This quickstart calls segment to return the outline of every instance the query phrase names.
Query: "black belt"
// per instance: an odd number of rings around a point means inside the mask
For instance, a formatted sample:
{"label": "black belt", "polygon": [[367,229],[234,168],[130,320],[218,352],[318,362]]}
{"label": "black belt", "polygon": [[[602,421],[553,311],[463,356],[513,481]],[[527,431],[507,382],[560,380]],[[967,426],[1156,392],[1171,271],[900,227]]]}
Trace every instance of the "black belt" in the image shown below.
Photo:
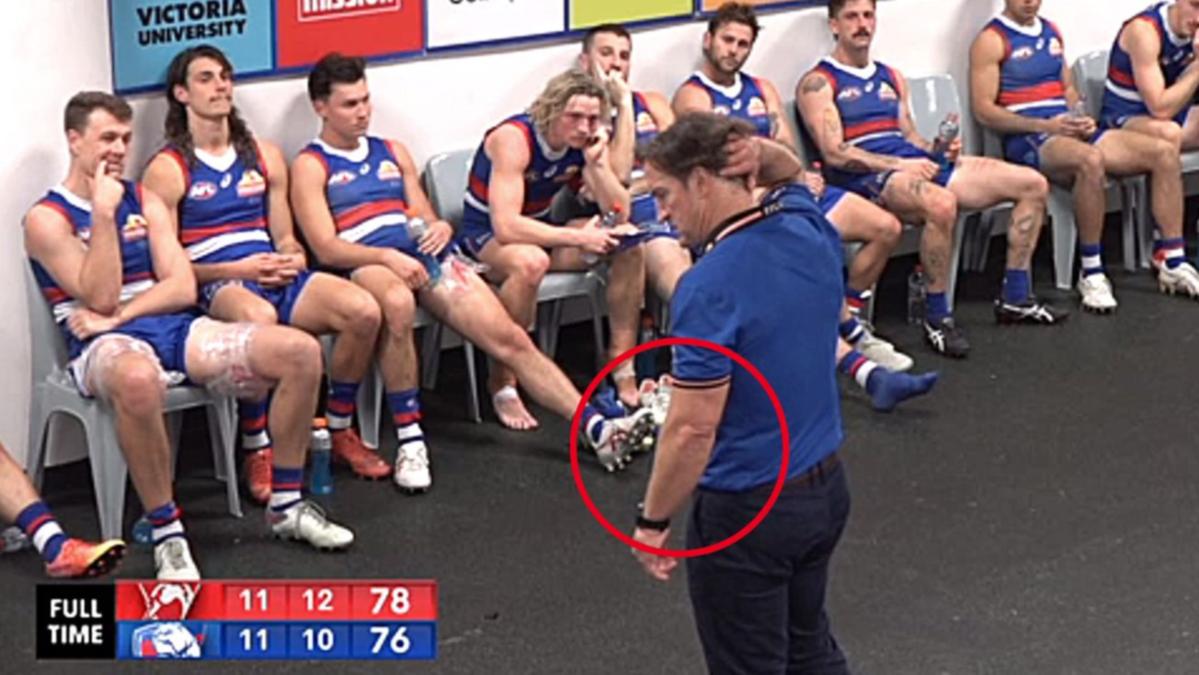
{"label": "black belt", "polygon": [[833,452],[802,474],[786,482],[785,487],[808,487],[823,483],[829,474],[833,472],[840,464],[840,460],[837,452]]}

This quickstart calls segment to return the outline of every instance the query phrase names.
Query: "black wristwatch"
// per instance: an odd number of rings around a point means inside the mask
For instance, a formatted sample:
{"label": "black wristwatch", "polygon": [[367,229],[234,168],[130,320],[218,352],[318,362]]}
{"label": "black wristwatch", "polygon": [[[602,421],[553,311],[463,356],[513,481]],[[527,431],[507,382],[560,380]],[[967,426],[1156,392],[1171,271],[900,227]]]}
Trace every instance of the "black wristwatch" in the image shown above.
{"label": "black wristwatch", "polygon": [[653,531],[662,532],[666,530],[670,527],[671,522],[669,518],[657,520],[647,518],[643,515],[644,503],[638,503],[637,508],[636,527],[640,529],[653,530]]}

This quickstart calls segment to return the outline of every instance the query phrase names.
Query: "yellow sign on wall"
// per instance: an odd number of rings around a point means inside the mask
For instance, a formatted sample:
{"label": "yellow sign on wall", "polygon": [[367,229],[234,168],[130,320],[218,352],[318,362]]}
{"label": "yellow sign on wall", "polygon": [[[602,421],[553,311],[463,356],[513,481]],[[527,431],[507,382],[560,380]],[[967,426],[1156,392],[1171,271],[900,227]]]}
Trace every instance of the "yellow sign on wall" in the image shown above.
{"label": "yellow sign on wall", "polygon": [[570,11],[570,30],[586,28],[604,23],[622,23],[688,15],[694,10],[693,0],[572,0]]}

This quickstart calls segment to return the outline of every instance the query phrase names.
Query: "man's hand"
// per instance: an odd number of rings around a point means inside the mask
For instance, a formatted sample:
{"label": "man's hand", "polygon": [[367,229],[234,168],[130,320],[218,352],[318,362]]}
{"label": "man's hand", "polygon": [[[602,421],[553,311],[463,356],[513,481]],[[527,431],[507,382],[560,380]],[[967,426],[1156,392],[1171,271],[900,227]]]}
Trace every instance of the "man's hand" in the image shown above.
{"label": "man's hand", "polygon": [[453,228],[449,223],[443,220],[436,220],[431,223],[419,243],[419,252],[426,254],[436,256],[448,245],[453,236]]}
{"label": "man's hand", "polygon": [[85,307],[81,307],[72,312],[67,321],[68,327],[72,334],[81,340],[86,340],[96,335],[110,331],[119,326],[122,322],[116,315],[110,316],[100,314]]}
{"label": "man's hand", "polygon": [[[668,581],[671,574],[678,564],[677,559],[648,553],[635,548],[631,551],[648,574],[659,581]],[[670,535],[670,528],[660,532],[640,528],[636,528],[633,533],[633,539],[641,543],[657,548],[663,548]]]}
{"label": "man's hand", "polygon": [[602,127],[597,130],[596,135],[591,138],[588,145],[584,149],[584,157],[585,161],[588,165],[607,164],[608,155],[609,139],[607,131]]}
{"label": "man's hand", "polygon": [[98,163],[96,171],[93,177],[92,194],[92,204],[97,211],[114,215],[124,194],[124,186],[117,176],[112,175],[109,171],[107,162],[102,160]]}
{"label": "man's hand", "polygon": [[238,264],[236,278],[255,282],[265,287],[274,287],[283,285],[295,278],[298,272],[289,268],[289,264],[287,256],[274,253],[259,253],[244,258]]}
{"label": "man's hand", "polygon": [[424,287],[429,281],[428,272],[420,262],[413,257],[392,249],[387,257],[385,265],[405,283],[411,290],[418,290]]}
{"label": "man's hand", "polygon": [[738,134],[730,136],[724,147],[727,158],[726,166],[720,171],[721,175],[728,178],[743,177],[747,178],[752,189],[760,168],[761,154],[761,148],[756,138]]}
{"label": "man's hand", "polygon": [[605,255],[617,246],[618,242],[614,234],[615,230],[600,227],[600,216],[593,216],[583,225],[576,229],[579,240],[578,246],[586,252],[599,255]]}
{"label": "man's hand", "polygon": [[945,156],[948,163],[955,164],[960,156],[962,151],[962,140],[960,136],[952,141],[946,151]]}
{"label": "man's hand", "polygon": [[808,188],[815,198],[819,199],[824,193],[826,186],[825,181],[819,170],[819,165],[816,165],[817,171],[803,171],[801,178],[803,182]]}
{"label": "man's hand", "polygon": [[625,80],[619,69],[614,69],[606,73],[596,64],[593,70],[593,74],[598,81],[602,83],[607,90],[612,100],[616,105],[620,105],[624,100],[631,100],[632,96],[632,89]]}
{"label": "man's hand", "polygon": [[307,269],[306,254],[300,250],[288,253],[279,253],[280,268],[295,272],[297,275]]}
{"label": "man's hand", "polygon": [[1097,127],[1095,121],[1088,116],[1079,117],[1067,113],[1063,113],[1049,119],[1050,134],[1076,138],[1082,140],[1088,140],[1094,133]]}
{"label": "man's hand", "polygon": [[934,161],[924,158],[908,158],[899,160],[897,170],[901,172],[910,173],[924,180],[931,180],[935,178],[940,171],[940,166]]}

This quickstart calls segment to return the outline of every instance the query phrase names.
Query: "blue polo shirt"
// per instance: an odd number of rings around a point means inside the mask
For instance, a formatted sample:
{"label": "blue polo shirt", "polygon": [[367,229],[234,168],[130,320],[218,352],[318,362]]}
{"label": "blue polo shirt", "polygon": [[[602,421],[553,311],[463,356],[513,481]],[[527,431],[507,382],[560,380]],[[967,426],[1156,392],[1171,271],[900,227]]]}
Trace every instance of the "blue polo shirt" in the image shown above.
{"label": "blue polo shirt", "polygon": [[[764,197],[761,206],[725,227],[707,253],[681,278],[671,302],[672,335],[707,340],[735,351],[749,361],[769,380],[783,407],[791,435],[788,478],[797,477],[835,451],[843,440],[835,368],[837,329],[843,295],[843,255],[840,238],[805,187],[789,184]],[[741,493],[777,480],[781,458],[781,432],[773,406],[761,385],[742,366],[709,349],[675,346],[672,375],[680,389],[730,385],[728,400],[717,433],[712,455],[699,484],[703,489]]]}

